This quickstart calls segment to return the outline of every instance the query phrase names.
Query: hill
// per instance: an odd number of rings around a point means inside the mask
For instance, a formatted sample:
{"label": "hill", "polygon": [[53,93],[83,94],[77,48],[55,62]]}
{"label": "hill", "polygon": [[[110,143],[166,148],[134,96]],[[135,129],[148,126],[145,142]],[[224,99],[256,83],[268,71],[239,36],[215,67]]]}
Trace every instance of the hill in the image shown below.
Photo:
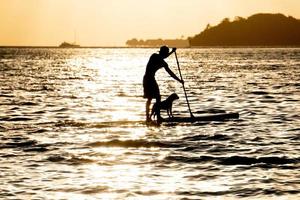
{"label": "hill", "polygon": [[193,37],[189,37],[188,39],[191,46],[267,46],[300,46],[300,20],[294,18],[290,16],[288,17],[282,14],[256,14],[251,16],[246,19],[241,17],[236,17],[234,21],[230,21],[227,17],[220,24],[213,26],[207,25],[206,29]]}

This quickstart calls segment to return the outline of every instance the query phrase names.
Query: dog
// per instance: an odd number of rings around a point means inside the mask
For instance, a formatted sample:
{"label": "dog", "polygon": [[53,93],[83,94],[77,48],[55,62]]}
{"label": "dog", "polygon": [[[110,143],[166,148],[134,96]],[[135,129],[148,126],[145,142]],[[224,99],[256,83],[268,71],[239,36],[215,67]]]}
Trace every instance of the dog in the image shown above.
{"label": "dog", "polygon": [[167,110],[167,115],[168,113],[169,118],[172,117],[173,117],[172,110],[173,101],[177,100],[178,99],[179,99],[178,95],[175,93],[171,94],[166,100],[160,102],[160,106],[157,105],[157,103],[154,103],[152,109],[150,117],[152,117],[153,115],[153,117],[157,116],[157,113],[158,109],[163,110]]}

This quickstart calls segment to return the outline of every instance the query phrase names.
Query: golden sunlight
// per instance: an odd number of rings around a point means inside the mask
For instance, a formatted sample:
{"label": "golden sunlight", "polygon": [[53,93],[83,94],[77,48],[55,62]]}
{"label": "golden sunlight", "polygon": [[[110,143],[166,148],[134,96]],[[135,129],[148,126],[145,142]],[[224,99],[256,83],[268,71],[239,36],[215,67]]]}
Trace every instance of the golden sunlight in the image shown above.
{"label": "golden sunlight", "polygon": [[153,0],[149,1],[133,0],[113,1],[103,0],[91,0],[87,1],[77,0],[2,0],[0,3],[0,19],[1,29],[0,46],[5,45],[50,46],[58,46],[62,41],[76,42],[84,46],[124,46],[127,40],[135,37],[140,38],[179,38],[182,36],[186,37],[194,35],[205,28],[208,23],[214,25],[218,23],[225,17],[233,18],[236,16],[246,17],[256,13],[281,13],[300,18],[299,8],[300,6],[300,1],[296,0],[288,0],[284,1],[280,0],[214,0],[210,1],[200,0],[191,0],[187,1],[175,0]]}

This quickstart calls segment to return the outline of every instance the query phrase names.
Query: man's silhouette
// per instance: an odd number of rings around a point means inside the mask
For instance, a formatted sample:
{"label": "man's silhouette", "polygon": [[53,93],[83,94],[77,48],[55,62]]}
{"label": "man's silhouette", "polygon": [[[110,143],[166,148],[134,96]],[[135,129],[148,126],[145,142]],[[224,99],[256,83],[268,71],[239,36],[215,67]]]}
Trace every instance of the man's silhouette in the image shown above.
{"label": "man's silhouette", "polygon": [[178,78],[170,69],[164,59],[171,55],[172,53],[176,51],[176,48],[173,48],[171,52],[169,52],[169,48],[166,46],[161,46],[158,54],[156,53],[152,54],[150,58],[146,67],[146,71],[143,80],[144,94],[144,98],[147,98],[146,105],[146,121],[149,122],[151,121],[150,114],[149,116],[151,101],[154,97],[158,106],[157,113],[157,119],[159,123],[162,119],[160,115],[160,111],[159,107],[161,100],[161,98],[159,88],[157,83],[155,79],[155,73],[161,68],[165,68],[165,69],[169,74],[172,77],[176,80],[182,83],[184,82]]}

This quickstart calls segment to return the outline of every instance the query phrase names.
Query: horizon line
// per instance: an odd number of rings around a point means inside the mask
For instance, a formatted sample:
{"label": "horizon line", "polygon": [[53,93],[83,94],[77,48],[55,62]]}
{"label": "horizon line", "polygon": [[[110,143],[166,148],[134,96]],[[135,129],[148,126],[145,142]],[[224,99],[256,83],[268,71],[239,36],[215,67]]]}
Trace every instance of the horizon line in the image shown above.
{"label": "horizon line", "polygon": [[[68,49],[78,49],[83,48],[81,49],[88,48],[146,48],[144,49],[151,48],[158,48],[161,46],[89,46],[69,47],[49,46],[48,45],[42,46],[44,45],[39,46],[31,45],[0,45],[0,48],[49,48]],[[294,45],[209,45],[197,46],[177,47],[177,49],[186,49],[191,48],[189,49],[196,48],[300,48],[300,45],[296,45],[298,44]]]}

